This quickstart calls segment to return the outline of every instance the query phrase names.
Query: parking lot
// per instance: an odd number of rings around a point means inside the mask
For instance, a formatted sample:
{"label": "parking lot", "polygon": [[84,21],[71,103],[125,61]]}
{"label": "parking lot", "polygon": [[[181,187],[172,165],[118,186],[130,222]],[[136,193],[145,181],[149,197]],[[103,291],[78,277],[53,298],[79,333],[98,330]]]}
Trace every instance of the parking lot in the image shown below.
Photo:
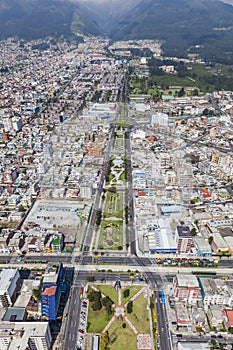
{"label": "parking lot", "polygon": [[81,302],[81,306],[79,324],[78,334],[77,345],[77,349],[79,350],[84,349],[85,344],[87,320],[88,312],[88,300],[84,298],[82,298]]}

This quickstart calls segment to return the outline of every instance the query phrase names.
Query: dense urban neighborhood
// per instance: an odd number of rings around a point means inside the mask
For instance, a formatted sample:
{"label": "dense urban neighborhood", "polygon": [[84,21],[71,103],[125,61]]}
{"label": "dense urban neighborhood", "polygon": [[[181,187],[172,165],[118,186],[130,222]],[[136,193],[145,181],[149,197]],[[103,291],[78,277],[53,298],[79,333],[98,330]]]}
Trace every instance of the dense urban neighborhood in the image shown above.
{"label": "dense urban neighborhood", "polygon": [[164,57],[159,41],[148,40],[111,42],[103,37],[82,36],[82,42],[52,39],[27,41],[10,38],[0,42],[0,303],[0,349],[5,350],[63,350],[117,350],[125,346],[130,350],[233,349],[233,280],[232,269],[233,235],[233,91],[216,88],[213,82],[206,84],[207,76],[224,76],[226,67],[222,65],[209,65],[193,54],[188,58]]}

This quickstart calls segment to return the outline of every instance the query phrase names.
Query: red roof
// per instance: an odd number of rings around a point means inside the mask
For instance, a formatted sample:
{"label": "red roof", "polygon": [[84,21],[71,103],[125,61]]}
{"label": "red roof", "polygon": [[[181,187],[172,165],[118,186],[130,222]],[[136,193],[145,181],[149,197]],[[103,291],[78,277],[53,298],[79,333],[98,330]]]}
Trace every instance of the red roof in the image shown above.
{"label": "red roof", "polygon": [[36,237],[32,238],[29,244],[34,245],[36,243],[37,239],[35,238]]}
{"label": "red roof", "polygon": [[139,191],[138,194],[138,196],[146,196],[146,193],[143,191]]}
{"label": "red roof", "polygon": [[224,309],[223,314],[225,313],[226,317],[227,315],[229,326],[232,327],[233,327],[233,310],[225,310]]}
{"label": "red roof", "polygon": [[57,287],[56,286],[52,286],[48,288],[45,288],[45,289],[42,294],[45,295],[50,296],[55,295]]}

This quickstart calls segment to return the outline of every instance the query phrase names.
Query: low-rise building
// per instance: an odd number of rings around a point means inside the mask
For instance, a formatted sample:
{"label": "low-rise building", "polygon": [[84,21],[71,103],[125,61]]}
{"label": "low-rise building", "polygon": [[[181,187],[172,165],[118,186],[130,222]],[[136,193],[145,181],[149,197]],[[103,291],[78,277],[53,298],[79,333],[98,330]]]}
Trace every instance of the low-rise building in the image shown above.
{"label": "low-rise building", "polygon": [[5,350],[13,350],[17,349],[22,350],[26,349],[35,350],[50,350],[52,343],[51,331],[50,330],[49,323],[45,322],[12,322],[2,321],[0,327],[0,349]]}
{"label": "low-rise building", "polygon": [[202,300],[201,296],[201,292],[197,277],[193,275],[184,275],[178,274],[174,277],[173,282],[173,294],[174,296],[176,301],[184,301],[188,303],[189,304],[194,304],[197,302]]}

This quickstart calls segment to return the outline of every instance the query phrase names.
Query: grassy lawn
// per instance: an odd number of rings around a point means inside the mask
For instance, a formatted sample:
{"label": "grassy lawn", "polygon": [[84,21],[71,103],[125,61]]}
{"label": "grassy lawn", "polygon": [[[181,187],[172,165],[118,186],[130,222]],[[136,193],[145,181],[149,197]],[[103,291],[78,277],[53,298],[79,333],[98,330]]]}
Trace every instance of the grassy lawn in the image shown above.
{"label": "grassy lawn", "polygon": [[175,75],[171,75],[167,74],[168,75],[160,76],[153,76],[152,79],[156,82],[157,86],[164,85],[170,86],[189,87],[196,87],[197,83],[192,81],[187,78],[181,78]]}
{"label": "grassy lawn", "polygon": [[118,126],[126,127],[130,125],[130,122],[117,121],[116,123],[115,121],[115,125]]}
{"label": "grassy lawn", "polygon": [[119,177],[119,180],[123,181],[125,185],[125,172],[123,171]]}
{"label": "grassy lawn", "polygon": [[143,292],[140,296],[133,301],[133,312],[130,314],[126,314],[129,319],[134,325],[139,332],[140,333],[149,334],[150,332],[149,314],[149,310],[147,310],[147,305],[148,301],[147,298],[144,298],[144,294]]}
{"label": "grassy lawn", "polygon": [[110,343],[108,346],[110,350],[117,350],[122,349],[133,350],[137,349],[137,341],[136,336],[133,332],[132,330],[126,322],[126,327],[124,330],[122,327],[122,323],[115,320],[109,329]]}
{"label": "grassy lawn", "polygon": [[123,150],[124,146],[124,139],[122,138],[116,138],[115,145],[115,149],[118,150]]}
{"label": "grassy lawn", "polygon": [[123,194],[121,193],[114,193],[108,192],[106,197],[106,201],[104,213],[104,217],[117,217],[122,219],[123,217]]}
{"label": "grassy lawn", "polygon": [[[140,286],[133,286],[129,287],[129,286],[121,290],[122,296],[122,305],[123,305],[131,299],[138,291],[142,289],[142,287]],[[125,298],[123,296],[124,289],[125,290],[127,289],[131,290],[130,291],[129,297]]]}
{"label": "grassy lawn", "polygon": [[109,298],[113,301],[115,305],[118,305],[118,293],[114,288],[113,286],[109,285],[96,285],[96,288],[98,288],[98,290],[102,292],[105,296],[109,296]]}
{"label": "grassy lawn", "polygon": [[119,246],[123,246],[123,221],[117,220],[103,220],[102,223],[101,227],[100,238],[98,244],[98,249],[102,249],[117,250]]}
{"label": "grassy lawn", "polygon": [[95,311],[92,310],[90,303],[89,304],[88,314],[87,331],[90,333],[101,333],[112,317],[112,315],[108,315],[105,311],[103,307],[102,308],[101,310]]}
{"label": "grassy lawn", "polygon": [[125,106],[123,103],[121,107],[120,118],[123,118],[125,114]]}

